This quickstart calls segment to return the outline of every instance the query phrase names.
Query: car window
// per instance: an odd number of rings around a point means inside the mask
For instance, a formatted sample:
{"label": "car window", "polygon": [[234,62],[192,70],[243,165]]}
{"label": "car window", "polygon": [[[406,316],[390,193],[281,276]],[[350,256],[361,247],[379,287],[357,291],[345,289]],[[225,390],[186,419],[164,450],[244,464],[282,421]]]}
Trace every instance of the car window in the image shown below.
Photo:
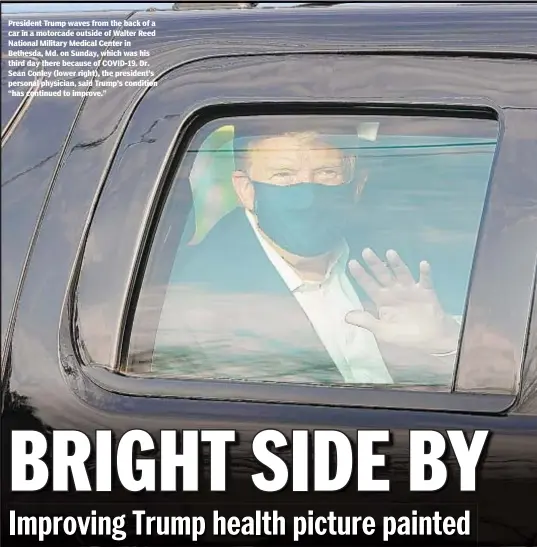
{"label": "car window", "polygon": [[133,310],[123,373],[147,376],[336,385],[434,386],[447,390],[451,385],[476,245],[498,138],[498,121],[489,119],[394,115],[366,116],[243,116],[210,121],[196,132],[182,157],[155,229]]}

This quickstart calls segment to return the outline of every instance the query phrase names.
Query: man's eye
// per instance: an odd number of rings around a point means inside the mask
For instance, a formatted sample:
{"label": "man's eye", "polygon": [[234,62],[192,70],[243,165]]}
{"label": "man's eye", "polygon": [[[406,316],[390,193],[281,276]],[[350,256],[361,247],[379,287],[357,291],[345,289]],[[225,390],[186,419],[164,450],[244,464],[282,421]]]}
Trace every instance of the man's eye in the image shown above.
{"label": "man's eye", "polygon": [[337,170],[333,169],[323,169],[319,171],[316,173],[320,176],[325,177],[331,177],[338,176],[339,174],[339,172]]}

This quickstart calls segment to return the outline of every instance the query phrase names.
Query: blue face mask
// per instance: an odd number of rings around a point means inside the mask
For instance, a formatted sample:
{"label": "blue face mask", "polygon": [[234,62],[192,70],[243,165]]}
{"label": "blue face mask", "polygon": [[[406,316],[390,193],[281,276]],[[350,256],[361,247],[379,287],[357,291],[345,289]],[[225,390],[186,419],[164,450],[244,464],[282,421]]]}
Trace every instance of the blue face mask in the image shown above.
{"label": "blue face mask", "polygon": [[333,250],[342,240],[349,214],[354,202],[355,184],[332,185],[334,186],[312,183],[305,183],[283,186],[260,182],[252,181],[255,191],[255,204],[254,209],[260,229],[275,243],[283,249],[293,254],[304,257],[317,256]]}

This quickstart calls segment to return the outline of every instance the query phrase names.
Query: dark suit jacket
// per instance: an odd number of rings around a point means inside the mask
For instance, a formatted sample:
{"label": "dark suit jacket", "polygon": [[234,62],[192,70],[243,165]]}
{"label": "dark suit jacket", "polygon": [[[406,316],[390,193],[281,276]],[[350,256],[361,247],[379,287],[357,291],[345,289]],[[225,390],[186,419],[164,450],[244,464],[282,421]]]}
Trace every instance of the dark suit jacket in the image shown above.
{"label": "dark suit jacket", "polygon": [[[169,328],[169,338],[159,337],[154,358],[156,370],[172,367],[173,373],[183,376],[243,379],[252,380],[327,383],[342,383],[342,377],[317,335],[308,318],[266,255],[241,208],[237,208],[220,220],[200,244],[192,247],[184,246],[178,253],[170,281],[165,309],[161,320],[160,333]],[[379,344],[382,355],[396,381],[410,380],[416,383],[416,366],[421,365],[425,383],[431,382],[427,370],[432,360],[426,356]],[[371,308],[360,288],[353,284],[366,309]],[[409,365],[415,371],[409,376]]]}

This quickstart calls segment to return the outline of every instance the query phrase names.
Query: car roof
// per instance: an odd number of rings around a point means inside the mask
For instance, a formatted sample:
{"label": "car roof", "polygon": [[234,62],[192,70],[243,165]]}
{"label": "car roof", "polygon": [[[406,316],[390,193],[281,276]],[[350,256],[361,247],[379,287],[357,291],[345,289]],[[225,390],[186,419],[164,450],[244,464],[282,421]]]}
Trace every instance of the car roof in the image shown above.
{"label": "car roof", "polygon": [[[362,47],[366,50],[399,51],[404,50],[423,51],[478,52],[493,54],[537,55],[537,4],[532,2],[517,2],[510,0],[493,4],[481,1],[450,3],[440,1],[421,4],[415,2],[393,3],[381,0],[376,2],[341,3],[337,6],[308,8],[303,7],[199,10],[174,11],[170,9],[151,12],[151,16],[158,22],[159,33],[156,37],[148,40],[144,46],[149,48],[180,41],[187,46],[189,41],[198,42],[201,35],[207,38],[209,44],[232,38],[246,44],[249,40],[252,44],[262,39],[267,43],[282,44],[287,52],[293,43],[298,51],[304,51],[307,43],[308,52],[319,47],[324,51],[332,45],[339,48]],[[121,12],[113,11],[69,13],[71,19],[93,17],[116,19]],[[26,18],[65,17],[65,13],[46,13],[35,14],[21,13],[10,17]],[[133,12],[125,11],[133,17],[148,17],[147,10]],[[7,37],[7,18],[2,18],[3,40]]]}

